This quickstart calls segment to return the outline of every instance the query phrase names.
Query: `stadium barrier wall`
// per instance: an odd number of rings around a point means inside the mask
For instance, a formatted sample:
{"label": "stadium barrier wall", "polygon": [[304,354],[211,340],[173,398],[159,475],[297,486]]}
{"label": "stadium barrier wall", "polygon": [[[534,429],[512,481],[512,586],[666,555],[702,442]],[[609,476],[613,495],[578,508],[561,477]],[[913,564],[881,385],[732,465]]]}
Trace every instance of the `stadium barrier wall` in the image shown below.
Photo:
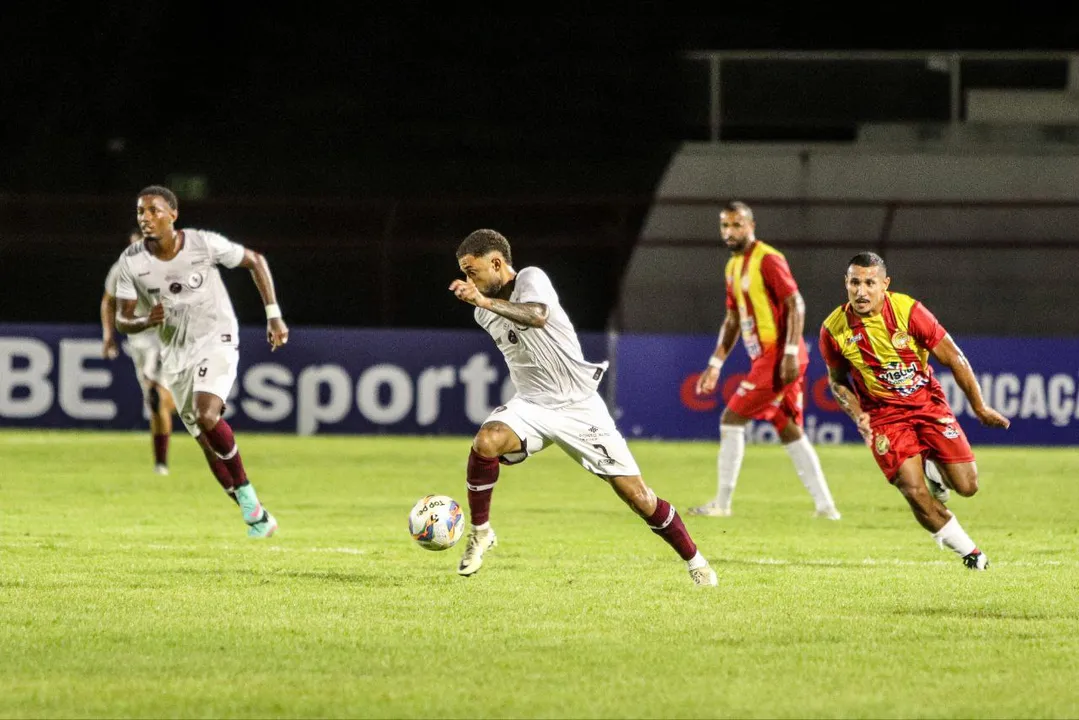
{"label": "stadium barrier wall", "polygon": [[[240,368],[226,414],[237,429],[308,434],[471,434],[493,408],[513,395],[504,361],[485,332],[477,331],[292,328],[288,347],[271,354],[261,327],[241,329]],[[0,324],[0,427],[133,429],[146,427],[140,393],[129,358],[102,360],[99,327],[92,325]],[[600,392],[613,399],[613,413],[628,437],[672,439],[716,439],[721,409],[749,366],[745,354],[737,350],[725,366],[718,394],[699,398],[693,385],[716,341],[712,335],[621,335],[612,339],[601,333],[580,333],[586,357],[613,361]],[[957,339],[971,361],[989,403],[1013,420],[1010,431],[994,431],[980,427],[950,373],[938,374],[960,422],[974,444],[1079,445],[1079,338],[1046,339],[969,337]],[[853,425],[836,405],[828,389],[824,365],[813,343],[805,399],[807,432],[816,443],[860,442]],[[775,431],[767,424],[751,423],[748,437],[757,442],[775,441]]]}

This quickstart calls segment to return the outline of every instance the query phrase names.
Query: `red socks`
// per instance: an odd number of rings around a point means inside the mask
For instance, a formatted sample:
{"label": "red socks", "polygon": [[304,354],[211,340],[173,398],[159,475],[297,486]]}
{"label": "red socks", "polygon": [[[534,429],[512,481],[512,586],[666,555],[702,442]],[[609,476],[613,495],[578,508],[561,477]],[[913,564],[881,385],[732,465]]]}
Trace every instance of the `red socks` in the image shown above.
{"label": "red socks", "polygon": [[683,560],[688,561],[696,555],[697,549],[677,511],[666,501],[662,499],[657,499],[656,510],[646,521],[654,533],[658,535],[674,548]]}
{"label": "red socks", "polygon": [[466,484],[471,521],[472,525],[481,525],[488,522],[492,493],[499,474],[499,458],[487,458],[477,454],[473,448],[468,457]]}
{"label": "red socks", "polygon": [[232,430],[228,423],[223,418],[218,420],[214,427],[204,433],[211,448],[218,456],[227,468],[232,481],[230,486],[237,487],[247,483],[247,476],[234,437]]}
{"label": "red socks", "polygon": [[167,456],[170,436],[167,434],[154,434],[152,436],[154,455],[154,460],[156,465],[167,465]]}

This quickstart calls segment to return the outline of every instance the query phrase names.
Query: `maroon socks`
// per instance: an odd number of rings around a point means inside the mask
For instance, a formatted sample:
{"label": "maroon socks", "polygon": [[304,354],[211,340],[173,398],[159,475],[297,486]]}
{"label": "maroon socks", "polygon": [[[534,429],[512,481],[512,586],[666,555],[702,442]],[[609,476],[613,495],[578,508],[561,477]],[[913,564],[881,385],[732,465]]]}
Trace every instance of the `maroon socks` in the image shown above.
{"label": "maroon socks", "polygon": [[466,482],[469,508],[472,525],[482,525],[488,523],[492,493],[499,474],[499,458],[487,458],[477,454],[473,448],[469,455],[467,466],[467,477]]}

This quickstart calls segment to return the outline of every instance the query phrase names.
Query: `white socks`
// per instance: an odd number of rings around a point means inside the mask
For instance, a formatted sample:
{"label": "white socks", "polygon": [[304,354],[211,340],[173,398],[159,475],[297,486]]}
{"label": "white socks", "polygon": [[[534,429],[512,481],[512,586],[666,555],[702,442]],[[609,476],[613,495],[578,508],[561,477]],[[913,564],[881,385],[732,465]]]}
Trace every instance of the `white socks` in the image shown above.
{"label": "white socks", "polygon": [[799,440],[783,445],[790,456],[799,478],[814,500],[816,511],[834,510],[834,501],[831,495],[820,464],[818,456],[807,436],[803,434]]}
{"label": "white socks", "polygon": [[932,537],[942,549],[946,546],[954,551],[961,557],[965,557],[976,549],[976,545],[963,529],[953,514],[950,520],[938,531]]}
{"label": "white socks", "polygon": [[708,562],[700,552],[698,551],[693,558],[687,561],[688,570],[693,570],[698,568],[707,566]]}
{"label": "white socks", "polygon": [[744,457],[746,443],[744,426],[730,425],[720,425],[720,447],[717,460],[718,472],[718,485],[717,500],[719,507],[725,510],[730,510],[733,493]]}

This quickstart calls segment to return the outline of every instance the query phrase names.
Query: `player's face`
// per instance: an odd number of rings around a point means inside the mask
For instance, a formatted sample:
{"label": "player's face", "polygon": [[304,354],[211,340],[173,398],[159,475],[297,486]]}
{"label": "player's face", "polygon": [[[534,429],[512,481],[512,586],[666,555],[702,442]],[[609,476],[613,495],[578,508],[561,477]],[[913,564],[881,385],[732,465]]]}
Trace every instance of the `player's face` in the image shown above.
{"label": "player's face", "polygon": [[505,262],[500,252],[493,252],[479,257],[468,255],[462,256],[459,260],[460,269],[476,286],[483,295],[494,298],[502,289],[505,284],[501,273],[505,266]]}
{"label": "player's face", "polygon": [[736,211],[725,211],[721,212],[719,221],[721,238],[729,249],[736,252],[742,251],[753,238],[755,224],[742,210]]}
{"label": "player's face", "polygon": [[890,278],[885,275],[882,266],[864,267],[852,265],[847,270],[845,282],[851,307],[858,316],[869,316],[879,313],[883,305],[885,293],[890,283]]}
{"label": "player's face", "polygon": [[163,197],[155,195],[146,195],[138,198],[137,207],[137,223],[144,236],[157,238],[161,238],[171,232],[178,213],[170,207]]}

